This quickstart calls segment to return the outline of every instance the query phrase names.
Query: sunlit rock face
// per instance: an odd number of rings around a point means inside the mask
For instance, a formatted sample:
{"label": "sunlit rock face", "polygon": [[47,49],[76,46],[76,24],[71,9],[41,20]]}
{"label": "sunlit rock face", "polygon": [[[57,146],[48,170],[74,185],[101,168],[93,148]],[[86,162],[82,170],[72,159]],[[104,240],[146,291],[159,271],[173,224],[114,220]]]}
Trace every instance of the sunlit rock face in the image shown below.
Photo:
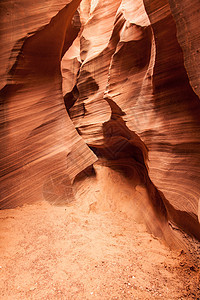
{"label": "sunlit rock face", "polygon": [[[150,231],[168,241],[172,236],[167,222],[172,222],[200,240],[200,227],[198,219],[200,192],[200,118],[199,83],[199,43],[200,33],[196,9],[193,15],[194,5],[187,1],[171,0],[134,0],[106,1],[102,0],[62,1],[46,1],[42,5],[38,0],[30,4],[20,0],[16,5],[10,6],[10,2],[4,0],[1,5],[4,10],[2,21],[2,56],[1,82],[2,90],[1,145],[2,164],[1,187],[2,193],[1,208],[7,208],[44,199],[55,204],[71,203],[81,197],[80,190],[84,190],[84,197],[91,197],[91,192],[97,183],[107,182],[108,188],[101,191],[109,194],[109,186],[118,190],[120,185],[123,192],[118,201],[123,201],[125,188],[138,190],[142,193],[140,214],[138,200],[135,209]],[[124,183],[116,186],[113,174]],[[101,167],[112,172],[100,171]],[[132,203],[129,210],[134,210]],[[14,14],[13,22],[9,21]]]}

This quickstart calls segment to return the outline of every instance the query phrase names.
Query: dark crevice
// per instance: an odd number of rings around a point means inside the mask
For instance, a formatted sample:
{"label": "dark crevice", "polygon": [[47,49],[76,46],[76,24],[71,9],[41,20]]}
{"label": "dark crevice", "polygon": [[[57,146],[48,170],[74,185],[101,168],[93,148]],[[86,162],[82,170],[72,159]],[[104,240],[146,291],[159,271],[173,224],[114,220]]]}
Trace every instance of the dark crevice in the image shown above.
{"label": "dark crevice", "polygon": [[88,167],[82,171],[78,174],[76,176],[74,180],[74,185],[77,182],[81,181],[86,178],[90,177],[90,178],[94,177],[92,178],[96,178],[96,172],[93,166],[94,165],[92,165]]}
{"label": "dark crevice", "polygon": [[107,99],[112,111],[111,119],[103,124],[104,144],[100,146],[89,145],[90,149],[95,153],[100,160],[103,159],[102,163],[121,174],[125,177],[134,180],[138,177],[139,181],[138,184],[146,186],[151,203],[152,206],[159,220],[164,222],[171,221],[175,223],[180,228],[189,234],[200,240],[200,225],[197,216],[190,215],[189,213],[182,211],[176,210],[164,196],[162,192],[158,190],[151,180],[148,173],[148,169],[146,165],[146,162],[148,158],[148,149],[136,133],[130,130],[126,125],[122,117],[125,114],[115,102]]}
{"label": "dark crevice", "polygon": [[159,219],[163,221],[167,221],[167,211],[161,195],[150,179],[148,173],[148,169],[146,163],[148,159],[148,150],[146,146],[136,133],[132,131],[127,127],[125,122],[122,117],[124,113],[121,109],[115,102],[110,99],[106,99],[110,106],[112,112],[111,117],[109,121],[103,124],[103,129],[104,141],[103,145],[88,145],[93,152],[101,159],[105,161],[107,166],[121,173],[126,177],[128,176],[131,179],[139,178],[139,184],[145,185],[147,189],[151,202],[153,208],[155,212]]}
{"label": "dark crevice", "polygon": [[66,109],[69,115],[70,111],[69,113],[70,108],[74,105],[79,96],[79,92],[77,86],[75,85],[72,91],[68,93],[64,96],[64,102]]}
{"label": "dark crevice", "polygon": [[85,70],[82,70],[78,78],[77,85],[79,91],[81,95],[81,98],[85,98],[86,99],[90,96],[94,94],[99,90],[99,86],[96,82],[95,80],[91,75],[91,73]]}

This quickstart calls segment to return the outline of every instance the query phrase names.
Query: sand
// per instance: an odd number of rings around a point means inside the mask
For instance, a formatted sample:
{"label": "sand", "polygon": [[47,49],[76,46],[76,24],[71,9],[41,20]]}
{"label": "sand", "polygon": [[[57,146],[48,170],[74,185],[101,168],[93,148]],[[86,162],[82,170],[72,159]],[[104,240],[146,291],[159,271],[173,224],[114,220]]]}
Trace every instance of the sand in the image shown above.
{"label": "sand", "polygon": [[113,299],[200,299],[199,270],[198,262],[199,256],[199,243],[184,234],[184,238],[190,245],[190,256],[182,251],[172,251],[165,245],[148,233],[145,226],[136,222],[125,213],[117,211],[96,210],[91,204],[91,199],[85,198],[85,201],[75,201],[65,206],[55,206],[43,201],[32,205],[26,205],[20,208],[0,211],[1,240],[0,257],[0,300],[32,299],[43,300],[55,300]]}

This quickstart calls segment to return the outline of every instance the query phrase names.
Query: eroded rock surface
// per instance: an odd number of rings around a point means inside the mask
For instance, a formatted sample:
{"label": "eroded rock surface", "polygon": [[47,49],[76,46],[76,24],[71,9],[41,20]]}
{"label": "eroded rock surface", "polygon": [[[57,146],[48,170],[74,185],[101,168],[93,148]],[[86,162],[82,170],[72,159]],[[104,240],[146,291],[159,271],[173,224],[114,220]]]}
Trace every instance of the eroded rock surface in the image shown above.
{"label": "eroded rock surface", "polygon": [[[16,31],[16,35],[13,34],[16,40],[15,44],[19,43],[18,37],[21,33],[21,44],[14,64],[9,70],[7,83],[1,91],[2,103],[1,159],[1,208],[12,207],[20,204],[33,202],[42,197],[51,202],[62,203],[73,197],[71,181],[80,171],[95,161],[95,157],[77,133],[66,111],[63,99],[62,88],[62,79],[60,69],[60,63],[64,52],[69,48],[76,37],[80,28],[77,24],[77,15],[76,11],[80,1],[75,0],[67,4],[62,2],[58,3],[50,1],[44,7],[47,11],[53,6],[53,11],[58,13],[52,18],[46,18],[46,25],[42,28],[35,29],[29,18],[26,30],[28,30],[26,37],[20,26],[27,24],[25,19],[19,19],[16,27],[11,28]],[[40,26],[40,20],[41,9],[35,2],[35,18]],[[19,5],[25,13],[30,9],[29,5],[20,1]],[[15,46],[12,51],[5,52],[4,60],[8,54],[16,51]],[[6,33],[6,23],[3,28]],[[8,2],[5,6],[9,10]]]}
{"label": "eroded rock surface", "polygon": [[[200,240],[200,227],[198,219],[200,192],[200,126],[199,77],[199,54],[198,43],[200,35],[197,17],[199,5],[197,0],[195,15],[191,14],[195,7],[187,1],[172,0],[102,1],[46,1],[42,9],[40,3],[28,4],[21,1],[15,6],[11,7],[8,1],[3,1],[1,5],[4,12],[2,20],[2,86],[1,151],[2,159],[1,192],[2,196],[1,207],[7,208],[44,199],[54,204],[68,203],[76,199],[78,187],[74,190],[73,180],[81,174],[80,189],[84,189],[84,178],[96,175],[87,171],[97,161],[105,167],[128,178],[130,184],[136,188],[144,187],[148,195],[145,206],[154,211],[149,219],[142,212],[140,217],[158,225],[148,227],[156,235],[168,240],[171,236],[167,223],[172,222]],[[12,22],[8,22],[8,15],[16,15]],[[22,6],[26,17],[20,17]],[[108,185],[113,183],[108,180]]]}

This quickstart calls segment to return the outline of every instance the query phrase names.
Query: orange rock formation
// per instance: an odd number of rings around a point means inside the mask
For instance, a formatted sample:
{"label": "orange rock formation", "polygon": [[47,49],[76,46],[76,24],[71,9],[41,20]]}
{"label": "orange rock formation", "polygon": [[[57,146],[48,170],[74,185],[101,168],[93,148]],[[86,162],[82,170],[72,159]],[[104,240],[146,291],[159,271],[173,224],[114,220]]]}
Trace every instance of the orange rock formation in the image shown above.
{"label": "orange rock formation", "polygon": [[[126,178],[127,188],[131,186],[136,189],[146,187],[146,201],[141,207],[140,217],[145,219],[148,228],[156,235],[168,240],[172,236],[168,223],[173,223],[200,240],[200,225],[198,219],[200,192],[200,134],[199,69],[200,65],[198,43],[200,39],[197,8],[200,4],[196,1],[196,6],[187,1],[171,0],[153,1],[145,0],[120,0],[112,1],[96,0],[46,1],[42,5],[40,1],[29,2],[21,0],[12,5],[6,0],[1,2],[2,14],[0,29],[2,33],[1,60],[1,209],[10,208],[44,199],[55,204],[64,204],[73,201],[84,187],[84,181],[87,177],[87,188],[92,190],[93,180],[88,184],[88,178],[109,175],[103,171],[99,176],[95,166],[102,166],[109,169],[122,179]],[[108,188],[113,184],[112,180],[107,180]]]}

